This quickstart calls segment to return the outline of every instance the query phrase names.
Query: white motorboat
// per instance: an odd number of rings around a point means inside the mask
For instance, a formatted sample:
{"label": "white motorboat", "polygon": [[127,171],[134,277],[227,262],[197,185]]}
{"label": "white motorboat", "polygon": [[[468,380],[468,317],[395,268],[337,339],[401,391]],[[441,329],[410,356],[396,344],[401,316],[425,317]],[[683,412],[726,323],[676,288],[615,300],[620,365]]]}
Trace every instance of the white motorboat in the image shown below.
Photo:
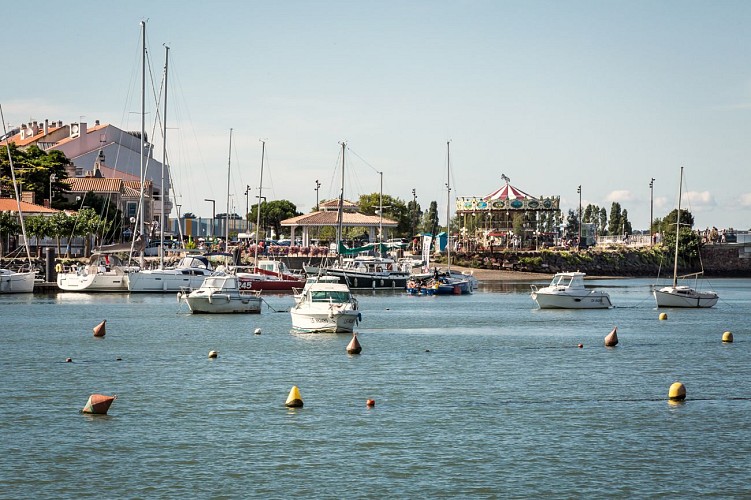
{"label": "white motorboat", "polygon": [[314,333],[351,333],[361,318],[357,300],[353,297],[349,288],[346,284],[336,282],[332,283],[330,279],[309,279],[299,297],[298,301],[290,310],[293,329],[300,331]]}
{"label": "white motorboat", "polygon": [[181,259],[177,266],[173,268],[146,270],[130,273],[128,277],[128,289],[132,292],[176,292],[186,289],[194,290],[200,287],[206,277],[213,273],[213,268],[210,263],[205,257],[198,255],[189,255]]}
{"label": "white motorboat", "polygon": [[585,289],[584,280],[585,273],[577,272],[563,272],[555,274],[549,285],[538,289],[536,285],[531,285],[532,289],[531,298],[536,301],[540,309],[603,309],[613,307],[609,294],[603,291]]}
{"label": "white motorboat", "polygon": [[0,294],[13,293],[29,293],[33,292],[36,273],[35,271],[15,271],[8,269],[0,268]]}
{"label": "white motorboat", "polygon": [[[717,304],[719,297],[717,293],[713,291],[701,291],[686,285],[678,285],[678,264],[680,233],[681,201],[683,178],[683,168],[681,166],[678,201],[678,208],[676,214],[676,235],[673,276],[671,285],[653,289],[653,293],[657,307],[692,308],[710,308]],[[698,277],[704,273],[700,272],[679,277],[682,278],[693,277],[698,280]]]}
{"label": "white motorboat", "polygon": [[121,260],[115,254],[95,253],[90,257],[88,264],[81,267],[73,266],[65,272],[58,273],[57,280],[58,287],[64,291],[85,292],[128,292],[128,274],[138,270],[138,266],[125,266]]}
{"label": "white motorboat", "polygon": [[187,294],[183,293],[179,296],[185,298],[192,313],[243,313],[256,314],[261,312],[262,300],[258,292],[248,293],[240,293],[238,278],[234,275],[216,274],[205,278],[200,288]]}

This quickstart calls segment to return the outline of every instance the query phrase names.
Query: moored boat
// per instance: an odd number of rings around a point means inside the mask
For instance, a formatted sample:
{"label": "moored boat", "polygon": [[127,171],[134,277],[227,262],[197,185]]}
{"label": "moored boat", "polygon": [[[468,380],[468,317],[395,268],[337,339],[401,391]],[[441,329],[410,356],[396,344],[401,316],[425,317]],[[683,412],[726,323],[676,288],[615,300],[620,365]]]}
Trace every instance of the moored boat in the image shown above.
{"label": "moored boat", "polygon": [[532,290],[531,297],[538,305],[540,309],[604,309],[614,307],[607,292],[596,290],[590,290],[584,287],[584,278],[587,274],[580,272],[557,272],[548,286],[538,289],[537,285],[531,285]]}
{"label": "moored boat", "polygon": [[261,313],[262,300],[258,292],[244,293],[240,292],[238,280],[235,275],[216,274],[205,278],[200,288],[187,294],[181,294],[185,299],[192,313]]}
{"label": "moored boat", "polygon": [[128,275],[128,289],[132,292],[177,292],[186,288],[193,290],[200,287],[206,277],[213,273],[213,268],[210,263],[205,257],[198,255],[190,255],[182,258],[178,264],[173,268],[134,271]]}
{"label": "moored boat", "polygon": [[80,267],[74,265],[65,272],[58,273],[57,284],[60,290],[78,292],[128,292],[128,273],[138,270],[138,266],[125,266],[118,256],[113,254],[101,253],[93,253],[87,265]]}
{"label": "moored boat", "polygon": [[353,297],[351,291],[347,285],[342,283],[333,283],[329,280],[315,280],[307,282],[295,305],[290,310],[293,329],[304,332],[315,333],[351,333],[361,318],[357,300]]}

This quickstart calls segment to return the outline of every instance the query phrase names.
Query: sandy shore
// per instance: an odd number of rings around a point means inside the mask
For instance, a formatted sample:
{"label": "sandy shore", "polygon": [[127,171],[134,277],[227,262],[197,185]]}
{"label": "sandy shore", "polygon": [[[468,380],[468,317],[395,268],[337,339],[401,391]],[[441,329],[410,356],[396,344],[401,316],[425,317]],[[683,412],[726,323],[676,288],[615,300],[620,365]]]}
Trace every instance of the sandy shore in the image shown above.
{"label": "sandy shore", "polygon": [[554,274],[537,273],[502,270],[496,270],[473,268],[452,265],[451,269],[463,272],[470,272],[479,280],[483,282],[494,281],[550,281]]}

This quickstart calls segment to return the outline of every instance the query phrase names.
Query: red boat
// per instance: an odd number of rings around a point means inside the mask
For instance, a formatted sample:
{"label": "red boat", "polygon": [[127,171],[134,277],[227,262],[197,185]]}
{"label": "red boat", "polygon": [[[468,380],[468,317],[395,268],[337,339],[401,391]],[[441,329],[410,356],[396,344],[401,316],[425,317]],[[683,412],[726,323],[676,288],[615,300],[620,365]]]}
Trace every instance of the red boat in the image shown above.
{"label": "red boat", "polygon": [[239,270],[236,273],[241,291],[257,290],[264,291],[290,291],[294,288],[303,288],[305,281],[305,277],[301,274],[295,273],[288,269],[284,263],[276,260],[259,260],[254,268],[249,272],[243,272]]}

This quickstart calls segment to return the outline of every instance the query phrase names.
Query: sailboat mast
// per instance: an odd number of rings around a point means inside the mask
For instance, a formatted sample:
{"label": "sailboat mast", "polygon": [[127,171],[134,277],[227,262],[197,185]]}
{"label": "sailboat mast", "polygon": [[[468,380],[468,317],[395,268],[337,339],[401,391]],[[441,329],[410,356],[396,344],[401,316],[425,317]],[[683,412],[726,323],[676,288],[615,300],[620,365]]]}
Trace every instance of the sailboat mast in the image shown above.
{"label": "sailboat mast", "polygon": [[[10,144],[9,140],[6,144],[6,149],[8,157],[15,197],[16,199],[20,223],[24,240],[25,247],[30,266],[32,265],[32,260],[28,238],[26,234],[24,219],[20,201],[21,199],[17,184],[14,170],[14,166],[10,150]],[[3,124],[3,135],[7,134],[7,130],[5,126],[5,121],[1,105],[0,108],[0,120]],[[50,200],[52,197],[50,194]]]}
{"label": "sailboat mast", "polygon": [[345,175],[344,171],[345,163],[345,155],[346,143],[344,141],[340,143],[342,147],[342,163],[341,184],[341,188],[338,207],[337,218],[337,253],[343,237],[343,211],[344,189]]}
{"label": "sailboat mast", "polygon": [[447,268],[450,273],[451,260],[451,256],[450,233],[450,194],[451,190],[450,183],[450,141],[447,141],[447,181],[446,185],[447,189],[447,205],[446,210],[447,224],[446,228],[447,240]]}
{"label": "sailboat mast", "polygon": [[229,252],[229,225],[230,203],[231,165],[232,139],[232,133],[234,129],[230,128],[229,144],[228,165],[227,195],[226,205],[225,228],[225,252]]}
{"label": "sailboat mast", "polygon": [[[142,48],[141,109],[140,168],[140,208],[141,212],[139,225],[141,238],[145,238],[145,206],[144,202],[145,166],[145,162],[144,158],[145,152],[145,99],[146,77],[146,43],[145,39],[146,33],[146,25],[145,21],[141,21],[142,35]],[[142,269],[145,264],[144,242],[139,253],[139,264]]]}
{"label": "sailboat mast", "polygon": [[254,266],[255,264],[257,266],[258,249],[259,239],[259,233],[261,217],[262,184],[263,175],[263,171],[265,156],[265,141],[261,140],[262,146],[262,154],[260,170],[259,189],[257,209],[257,216],[255,236]]}
{"label": "sailboat mast", "polygon": [[160,211],[161,215],[160,220],[160,249],[159,253],[160,257],[159,268],[164,269],[164,236],[165,214],[165,183],[164,183],[167,158],[166,146],[167,128],[167,87],[169,47],[165,45],[164,89],[164,100],[163,123],[163,148],[161,174],[160,197]]}
{"label": "sailboat mast", "polygon": [[676,234],[675,249],[674,262],[673,285],[674,289],[677,285],[678,255],[678,249],[680,230],[681,205],[682,191],[682,187],[683,167],[681,167],[680,172],[679,192],[678,201],[678,207],[676,219]]}

